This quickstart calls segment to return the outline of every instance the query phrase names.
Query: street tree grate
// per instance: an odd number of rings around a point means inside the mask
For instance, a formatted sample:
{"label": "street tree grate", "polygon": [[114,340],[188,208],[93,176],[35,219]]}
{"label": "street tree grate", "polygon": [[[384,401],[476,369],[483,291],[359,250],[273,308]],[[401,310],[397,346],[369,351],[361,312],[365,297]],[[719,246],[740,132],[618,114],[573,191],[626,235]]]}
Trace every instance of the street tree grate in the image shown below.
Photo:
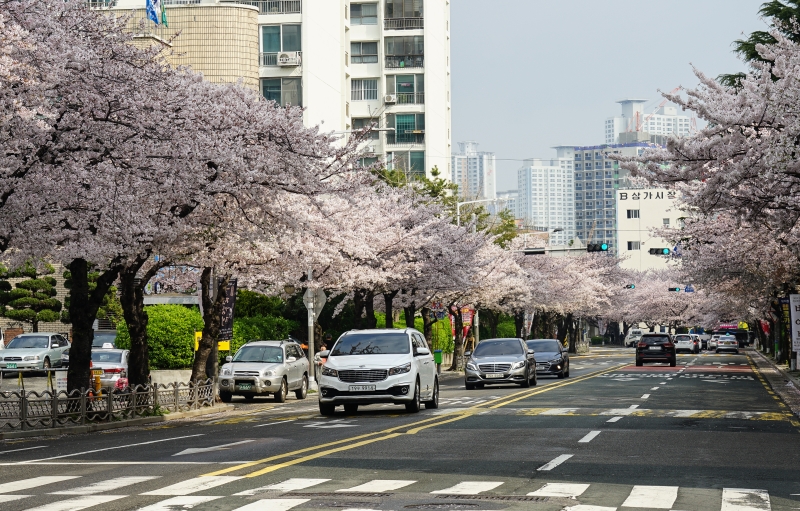
{"label": "street tree grate", "polygon": [[522,495],[438,495],[437,498],[443,499],[466,500],[485,500],[508,501],[542,502],[548,502],[550,497],[542,497]]}
{"label": "street tree grate", "polygon": [[370,498],[392,496],[394,493],[374,493],[352,492],[313,492],[307,493],[291,492],[292,497],[293,496],[312,498],[329,498],[352,497],[365,497]]}

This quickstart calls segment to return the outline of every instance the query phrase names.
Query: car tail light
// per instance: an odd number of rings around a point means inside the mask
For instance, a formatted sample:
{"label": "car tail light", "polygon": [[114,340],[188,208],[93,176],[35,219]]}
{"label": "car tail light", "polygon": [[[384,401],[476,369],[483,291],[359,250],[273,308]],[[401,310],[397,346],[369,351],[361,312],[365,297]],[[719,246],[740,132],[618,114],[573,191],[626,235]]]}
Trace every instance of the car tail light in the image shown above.
{"label": "car tail light", "polygon": [[663,345],[664,348],[672,348],[674,346],[673,343],[669,342],[665,343]]}
{"label": "car tail light", "polygon": [[122,368],[106,368],[108,369],[104,369],[104,373],[112,373],[116,374],[124,372]]}
{"label": "car tail light", "polygon": [[644,348],[648,347],[646,346],[648,345],[644,342],[639,342],[637,345],[637,347]]}

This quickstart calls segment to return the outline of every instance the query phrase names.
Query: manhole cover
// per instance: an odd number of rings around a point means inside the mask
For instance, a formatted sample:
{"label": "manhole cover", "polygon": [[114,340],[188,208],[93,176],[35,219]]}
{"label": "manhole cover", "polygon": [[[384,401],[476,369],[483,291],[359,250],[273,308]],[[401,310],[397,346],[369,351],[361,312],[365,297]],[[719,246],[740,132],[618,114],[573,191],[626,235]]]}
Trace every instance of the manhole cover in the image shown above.
{"label": "manhole cover", "polygon": [[310,498],[329,498],[352,497],[359,497],[370,498],[392,496],[394,493],[373,493],[351,492],[337,492],[333,493],[329,492],[321,492],[313,493],[315,492],[306,493],[292,492],[291,495],[294,496]]}
{"label": "manhole cover", "polygon": [[365,502],[339,501],[316,500],[312,500],[307,502],[303,507],[335,508],[343,508],[363,509],[373,505],[373,503]]}
{"label": "manhole cover", "polygon": [[437,509],[452,510],[467,509],[479,507],[479,504],[471,503],[427,503],[423,504],[420,504],[403,506],[407,509]]}
{"label": "manhole cover", "polygon": [[483,500],[506,501],[544,502],[546,502],[550,499],[547,497],[543,497],[519,495],[440,495],[436,498],[458,500]]}

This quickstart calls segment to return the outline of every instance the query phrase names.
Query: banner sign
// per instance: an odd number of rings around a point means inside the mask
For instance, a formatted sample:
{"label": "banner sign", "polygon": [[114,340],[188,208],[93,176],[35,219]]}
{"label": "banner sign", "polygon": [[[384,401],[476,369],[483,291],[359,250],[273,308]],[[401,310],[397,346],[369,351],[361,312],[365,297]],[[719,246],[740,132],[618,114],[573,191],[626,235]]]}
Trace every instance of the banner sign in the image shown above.
{"label": "banner sign", "polygon": [[800,295],[796,294],[791,294],[790,299],[791,329],[792,351],[800,352]]}
{"label": "banner sign", "polygon": [[233,330],[234,310],[236,298],[237,279],[230,279],[227,286],[226,295],[222,305],[220,326],[219,341],[228,340],[232,340],[233,336]]}

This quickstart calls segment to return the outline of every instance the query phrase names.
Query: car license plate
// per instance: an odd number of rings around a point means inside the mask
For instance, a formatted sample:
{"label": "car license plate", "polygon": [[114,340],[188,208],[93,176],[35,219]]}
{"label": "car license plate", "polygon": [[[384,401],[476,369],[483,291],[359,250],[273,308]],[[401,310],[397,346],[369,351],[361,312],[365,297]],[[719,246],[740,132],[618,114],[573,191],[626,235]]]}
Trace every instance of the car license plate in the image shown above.
{"label": "car license plate", "polygon": [[6,368],[11,369],[15,369],[17,368],[17,364],[15,363],[7,363],[6,366]]}
{"label": "car license plate", "polygon": [[376,386],[374,385],[353,385],[349,386],[349,391],[352,392],[375,391],[376,390]]}
{"label": "car license plate", "polygon": [[501,373],[488,373],[490,374],[486,374],[486,378],[489,379],[503,378],[505,376]]}
{"label": "car license plate", "polygon": [[651,346],[647,348],[649,349],[647,350],[656,351],[661,351],[662,348],[657,346]]}
{"label": "car license plate", "polygon": [[239,390],[251,390],[252,388],[252,384],[243,384],[238,384]]}
{"label": "car license plate", "polygon": [[105,372],[101,369],[93,369],[92,372],[93,376],[102,376],[104,373]]}

